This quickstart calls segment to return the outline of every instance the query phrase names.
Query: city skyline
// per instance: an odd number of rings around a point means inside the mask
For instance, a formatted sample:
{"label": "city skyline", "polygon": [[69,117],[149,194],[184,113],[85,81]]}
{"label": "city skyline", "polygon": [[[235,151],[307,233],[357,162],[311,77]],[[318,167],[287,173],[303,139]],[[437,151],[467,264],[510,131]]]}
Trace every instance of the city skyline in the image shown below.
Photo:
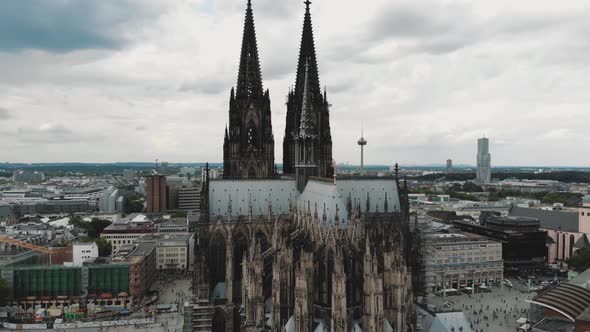
{"label": "city skyline", "polygon": [[[568,9],[553,3],[536,4],[533,11],[527,3],[515,4],[509,12],[501,8],[503,4],[468,4],[460,1],[423,3],[374,1],[363,14],[354,6],[326,0],[312,3],[321,72],[320,83],[327,87],[334,130],[334,159],[338,162],[360,163],[356,142],[362,120],[369,145],[365,149],[366,164],[442,164],[449,157],[457,164],[475,164],[475,141],[484,133],[493,140],[494,165],[588,166],[588,160],[572,142],[582,145],[590,140],[583,132],[588,119],[584,87],[590,67],[582,53],[589,48],[582,33],[588,26],[584,2],[568,2]],[[0,79],[0,147],[6,151],[2,162],[98,162],[168,160],[172,162],[221,161],[223,138],[218,132],[227,125],[227,97],[236,80],[244,1],[122,1],[39,3],[32,2],[0,3],[0,12],[12,14],[1,19],[0,68],[5,75]],[[257,30],[264,87],[270,89],[275,141],[282,142],[286,108],[283,101],[293,80],[301,29],[300,14],[304,5],[299,1],[283,2],[262,0],[252,2],[257,14]],[[282,161],[282,147],[277,143],[274,161]]]}

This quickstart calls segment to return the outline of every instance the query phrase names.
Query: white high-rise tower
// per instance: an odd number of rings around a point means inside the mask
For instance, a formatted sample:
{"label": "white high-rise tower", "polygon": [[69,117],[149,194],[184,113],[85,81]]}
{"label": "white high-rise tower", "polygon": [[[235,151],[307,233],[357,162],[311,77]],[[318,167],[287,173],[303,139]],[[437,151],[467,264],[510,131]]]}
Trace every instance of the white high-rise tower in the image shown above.
{"label": "white high-rise tower", "polygon": [[482,184],[486,184],[491,182],[491,155],[489,152],[489,141],[486,137],[478,139],[477,164],[477,170],[476,179],[477,183]]}

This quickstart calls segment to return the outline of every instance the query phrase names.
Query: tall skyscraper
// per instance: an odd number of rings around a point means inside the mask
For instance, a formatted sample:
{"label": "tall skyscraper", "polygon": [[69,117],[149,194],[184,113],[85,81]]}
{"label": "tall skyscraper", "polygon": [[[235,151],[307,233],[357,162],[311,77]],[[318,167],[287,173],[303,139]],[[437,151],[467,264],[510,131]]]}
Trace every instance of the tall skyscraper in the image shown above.
{"label": "tall skyscraper", "polygon": [[486,184],[491,182],[491,155],[489,152],[489,141],[486,137],[478,139],[477,165],[477,170],[476,179],[477,183],[482,184]]}
{"label": "tall skyscraper", "polygon": [[151,175],[147,177],[147,198],[146,196],[147,204],[147,213],[162,213],[166,211],[167,205],[167,192],[166,175]]}
{"label": "tall skyscraper", "polygon": [[448,159],[446,163],[446,173],[448,174],[452,173],[452,159]]}

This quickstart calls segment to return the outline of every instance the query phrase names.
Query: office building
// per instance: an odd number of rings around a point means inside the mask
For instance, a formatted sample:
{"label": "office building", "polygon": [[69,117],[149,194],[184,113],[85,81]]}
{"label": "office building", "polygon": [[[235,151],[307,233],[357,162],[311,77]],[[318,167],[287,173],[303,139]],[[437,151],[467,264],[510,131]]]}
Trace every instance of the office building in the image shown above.
{"label": "office building", "polygon": [[486,137],[478,139],[477,163],[477,167],[476,182],[480,184],[487,184],[491,183],[491,155],[489,152],[489,141]]}
{"label": "office building", "polygon": [[507,216],[500,216],[492,214],[482,214],[482,219],[478,222],[454,221],[453,225],[463,231],[480,235],[502,242],[502,256],[504,263],[505,272],[528,271],[539,270],[543,268],[545,260],[546,250],[546,241],[547,233],[539,228],[540,224],[539,219],[523,217]]}
{"label": "office building", "polygon": [[450,159],[449,158],[446,162],[446,174],[448,174],[452,173],[452,160]]}
{"label": "office building", "polygon": [[144,236],[156,233],[156,229],[153,222],[144,216],[142,215],[133,215],[110,225],[104,229],[100,236],[111,243],[113,253],[117,252],[120,247],[126,244],[131,244],[136,240]]}
{"label": "office building", "polygon": [[581,206],[576,208],[556,209],[557,210],[549,209],[529,208],[512,206],[508,215],[524,217],[535,218],[540,221],[540,228],[547,232],[548,238],[546,250],[547,263],[562,263],[574,254],[579,249],[586,248],[590,248],[590,204],[585,203]]}
{"label": "office building", "polygon": [[479,235],[461,232],[429,234],[425,236],[424,247],[425,252],[424,259],[425,276],[428,290],[435,291],[452,288],[457,290],[470,286],[474,291],[474,287],[503,281],[502,243]]}
{"label": "office building", "polygon": [[98,200],[99,200],[98,207],[99,205],[99,212],[106,213],[113,213],[117,211],[122,211],[118,210],[117,203],[120,198],[122,203],[122,197],[119,193],[119,190],[113,187],[109,187],[102,192],[101,193]]}
{"label": "office building", "polygon": [[160,223],[156,225],[158,235],[159,234],[180,234],[189,232],[189,228],[187,218],[176,218]]}
{"label": "office building", "polygon": [[166,176],[157,174],[148,176],[146,181],[147,185],[147,213],[164,213],[167,208],[167,201],[168,193],[166,180]]}
{"label": "office building", "polygon": [[15,215],[18,217],[41,215],[67,215],[82,212],[89,212],[92,210],[88,200],[58,199],[36,199],[32,200],[29,200],[17,202],[11,202],[10,205]]}
{"label": "office building", "polygon": [[113,263],[126,263],[129,267],[129,291],[130,295],[139,300],[149,291],[156,278],[156,247],[155,243],[145,242],[137,243],[123,245],[116,254],[112,255],[111,259]]}
{"label": "office building", "polygon": [[137,243],[155,243],[157,250],[157,261],[156,266],[158,270],[171,270],[184,271],[188,270],[192,255],[191,255],[194,244],[193,233],[185,233],[183,234],[159,234],[147,235],[137,240]]}
{"label": "office building", "polygon": [[178,193],[178,210],[196,211],[200,211],[201,191],[199,187],[193,186],[183,187],[179,188]]}

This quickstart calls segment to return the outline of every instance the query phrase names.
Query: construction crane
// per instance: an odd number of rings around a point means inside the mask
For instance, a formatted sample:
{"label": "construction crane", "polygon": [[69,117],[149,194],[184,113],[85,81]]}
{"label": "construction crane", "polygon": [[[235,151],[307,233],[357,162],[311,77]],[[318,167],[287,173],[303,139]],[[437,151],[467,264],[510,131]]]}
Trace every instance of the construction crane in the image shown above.
{"label": "construction crane", "polygon": [[38,252],[46,253],[49,254],[49,260],[51,266],[51,256],[53,252],[53,249],[47,247],[39,246],[23,241],[12,238],[5,236],[0,236],[0,243],[4,243],[9,244],[28,249]]}

